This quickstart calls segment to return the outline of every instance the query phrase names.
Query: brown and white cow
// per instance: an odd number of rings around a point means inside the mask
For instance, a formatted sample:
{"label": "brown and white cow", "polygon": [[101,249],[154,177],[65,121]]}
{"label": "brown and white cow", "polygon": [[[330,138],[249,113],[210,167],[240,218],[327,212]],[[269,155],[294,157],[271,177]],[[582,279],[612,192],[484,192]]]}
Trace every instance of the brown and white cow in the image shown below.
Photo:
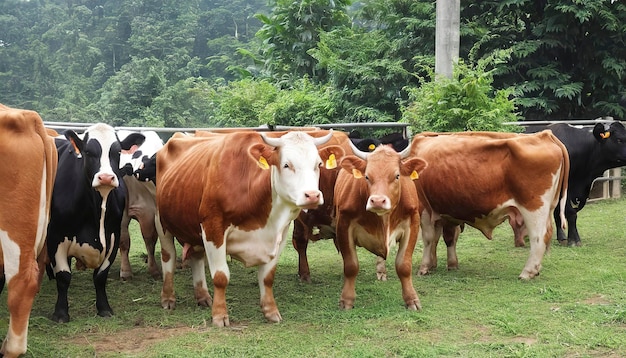
{"label": "brown and white cow", "polygon": [[380,146],[370,153],[361,152],[356,148],[352,148],[356,156],[349,155],[344,157],[341,162],[342,169],[339,174],[335,186],[334,202],[336,209],[336,241],[344,263],[344,283],[339,304],[341,309],[352,309],[356,298],[355,283],[359,268],[356,247],[362,247],[380,257],[386,259],[393,244],[399,243],[395,264],[396,271],[400,279],[402,287],[402,297],[407,308],[414,310],[421,309],[420,301],[412,283],[412,257],[418,236],[420,220],[418,198],[415,186],[412,181],[426,166],[426,162],[418,158],[405,159],[409,153],[410,147],[398,154],[392,147]]}
{"label": "brown and white cow", "polygon": [[0,263],[2,274],[0,281],[0,293],[6,283],[8,291],[9,326],[7,334],[0,350],[0,355],[7,357],[15,357],[26,352],[27,346],[28,322],[34,298],[39,289],[47,256],[44,248],[53,186],[57,168],[57,151],[52,138],[48,136],[40,117],[36,112],[28,110],[13,109],[0,104],[0,172]]}
{"label": "brown and white cow", "polygon": [[458,264],[455,245],[460,231],[459,225],[467,224],[479,230],[490,240],[494,228],[507,219],[516,231],[516,235],[527,234],[530,242],[530,255],[519,278],[530,279],[539,274],[544,253],[549,245],[553,231],[551,214],[559,202],[565,203],[569,168],[569,160],[566,148],[549,130],[532,135],[524,134],[477,132],[449,133],[422,133],[414,137],[411,146],[411,155],[425,159],[429,164],[416,184],[421,204],[421,226],[424,245],[423,257],[418,274],[424,275],[436,266],[436,246],[443,231],[445,241],[448,246],[448,269],[457,268]]}
{"label": "brown and white cow", "polygon": [[[273,283],[277,262],[286,244],[289,226],[302,209],[315,208],[325,200],[318,188],[320,165],[333,154],[339,159],[343,153],[340,147],[319,150],[315,147],[331,139],[332,132],[320,131],[308,133],[293,131],[276,138],[250,131],[232,133],[190,137],[173,136],[157,154],[157,207],[162,229],[159,234],[162,250],[163,286],[161,300],[163,308],[174,308],[175,300],[173,281],[176,254],[173,236],[184,246],[183,257],[189,260],[193,277],[195,298],[199,305],[212,306],[212,319],[215,326],[228,326],[229,322],[225,293],[230,277],[227,254],[248,266],[257,266],[262,312],[269,321],[278,322],[282,319],[274,299]],[[214,298],[208,292],[204,268],[205,256],[208,262],[214,286]]]}

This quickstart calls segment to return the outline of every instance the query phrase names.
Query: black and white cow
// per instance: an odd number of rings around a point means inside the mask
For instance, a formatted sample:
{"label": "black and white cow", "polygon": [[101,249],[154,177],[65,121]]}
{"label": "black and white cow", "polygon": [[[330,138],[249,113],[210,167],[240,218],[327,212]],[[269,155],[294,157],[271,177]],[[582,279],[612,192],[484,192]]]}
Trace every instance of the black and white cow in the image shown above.
{"label": "black and white cow", "polygon": [[55,138],[58,155],[58,169],[52,197],[51,214],[48,228],[47,245],[50,262],[48,273],[56,279],[58,295],[52,319],[57,322],[68,322],[70,318],[68,307],[68,290],[71,279],[71,257],[77,259],[77,266],[94,269],[93,278],[96,291],[96,308],[99,316],[111,316],[113,312],[109,304],[106,292],[106,284],[108,273],[117,253],[120,237],[120,227],[125,203],[126,191],[119,167],[120,154],[121,150],[130,150],[144,141],[144,136],[136,133],[128,136],[120,143],[113,128],[105,124],[95,124],[87,129],[81,137],[71,130],[64,132],[66,138]]}
{"label": "black and white cow", "polygon": [[[534,132],[549,128],[559,140],[564,144],[568,151],[570,160],[570,171],[568,185],[568,202],[564,212],[569,227],[567,237],[561,227],[561,221],[558,214],[559,206],[555,209],[554,216],[556,223],[558,241],[562,244],[566,243],[571,246],[580,246],[581,240],[577,228],[577,214],[585,205],[589,195],[593,181],[602,175],[606,170],[626,165],[626,128],[618,121],[603,123],[598,123],[592,128],[582,128],[560,123],[547,126],[527,128],[527,132]],[[516,246],[524,246],[523,238],[516,235]]]}
{"label": "black and white cow", "polygon": [[[131,241],[129,226],[131,219],[135,219],[139,224],[142,236],[146,247],[148,272],[154,279],[160,279],[162,275],[161,269],[157,264],[155,258],[155,248],[158,238],[155,219],[156,211],[156,188],[154,180],[145,179],[142,175],[146,174],[152,178],[156,176],[156,152],[163,147],[163,141],[155,131],[141,131],[145,138],[144,143],[139,146],[136,151],[122,151],[120,159],[120,166],[125,169],[126,174],[123,178],[127,188],[128,194],[121,227],[120,253],[121,259],[120,279],[125,280],[131,279],[133,275],[129,257],[129,252]],[[122,140],[134,132],[119,130],[118,137]],[[152,168],[154,173],[148,173]]]}

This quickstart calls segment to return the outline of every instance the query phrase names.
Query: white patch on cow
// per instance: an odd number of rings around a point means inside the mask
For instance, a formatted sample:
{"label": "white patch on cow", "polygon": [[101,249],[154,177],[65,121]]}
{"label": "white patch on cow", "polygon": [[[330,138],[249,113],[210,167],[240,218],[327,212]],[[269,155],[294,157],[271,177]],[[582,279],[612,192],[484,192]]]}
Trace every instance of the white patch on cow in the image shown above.
{"label": "white patch on cow", "polygon": [[292,204],[286,203],[280,198],[275,196],[272,202],[272,206],[266,226],[256,230],[249,231],[241,230],[234,226],[229,227],[226,231],[224,235],[226,246],[226,253],[241,262],[247,267],[256,266],[269,263],[276,260],[280,255],[285,245],[284,233],[291,223],[297,216],[300,210],[291,206]]}
{"label": "white patch on cow", "polygon": [[[122,151],[120,155],[120,169],[124,167],[127,164],[131,164],[133,171],[135,171],[142,168],[143,164],[142,158],[150,158],[162,148],[164,144],[162,140],[155,131],[143,131],[139,133],[144,134],[145,140],[138,149],[141,151],[142,155],[134,159],[132,154],[126,151]],[[125,130],[118,130],[117,134],[121,142],[122,141],[133,132]]]}
{"label": "white patch on cow", "polygon": [[[210,271],[211,277],[214,278],[216,273],[220,271],[225,275],[228,281],[230,281],[230,272],[226,258],[226,245],[221,245],[220,247],[216,247],[212,241],[208,240],[204,228],[201,223],[201,229],[202,239],[204,246],[207,259]],[[224,233],[224,240],[225,240],[230,228]]]}
{"label": "white patch on cow", "polygon": [[40,198],[39,205],[37,229],[35,245],[35,254],[36,256],[40,253],[43,248],[45,241],[45,237],[47,229],[49,218],[49,214],[46,209],[48,203],[47,198],[47,180],[46,159],[44,155],[44,160],[43,165],[40,192]]}
{"label": "white patch on cow", "polygon": [[307,205],[305,193],[310,192],[319,193],[319,205],[323,204],[323,196],[319,188],[320,166],[322,162],[312,137],[304,133],[294,131],[286,134],[280,138],[284,144],[280,148],[280,165],[271,167],[271,180],[272,190],[285,201],[301,207]]}
{"label": "white patch on cow", "polygon": [[89,133],[89,140],[96,140],[99,142],[102,149],[100,160],[100,166],[99,171],[94,176],[91,183],[92,187],[97,188],[101,185],[98,176],[104,174],[109,175],[113,175],[114,179],[112,184],[115,188],[119,186],[119,180],[114,172],[110,162],[109,155],[110,150],[113,144],[118,141],[117,137],[113,128],[103,123],[98,123],[88,128],[84,133]]}
{"label": "white patch on cow", "polygon": [[68,261],[68,257],[74,257],[81,261],[87,268],[95,269],[101,267],[103,262],[108,255],[105,255],[105,252],[98,250],[86,243],[79,244],[76,237],[71,238],[65,237],[63,241],[58,246],[55,255],[55,260],[56,264],[53,268],[53,272],[57,273],[62,271],[71,272]]}
{"label": "white patch on cow", "polygon": [[21,250],[17,243],[14,242],[8,234],[8,232],[0,229],[0,242],[2,246],[2,250],[4,263],[4,271],[5,277],[7,284],[19,271],[20,258]]}

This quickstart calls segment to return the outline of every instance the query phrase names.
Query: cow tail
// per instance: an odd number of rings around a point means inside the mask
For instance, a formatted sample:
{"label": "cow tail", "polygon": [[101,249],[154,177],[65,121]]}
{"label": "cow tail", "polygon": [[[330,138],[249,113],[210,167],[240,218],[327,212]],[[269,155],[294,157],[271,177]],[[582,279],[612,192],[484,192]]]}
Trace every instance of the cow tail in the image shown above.
{"label": "cow tail", "polygon": [[564,231],[567,227],[567,221],[565,217],[565,210],[567,203],[567,193],[569,177],[570,168],[570,164],[569,155],[566,147],[557,137],[553,135],[553,139],[561,149],[563,154],[563,164],[561,168],[561,176],[560,189],[559,214],[561,221],[561,227]]}

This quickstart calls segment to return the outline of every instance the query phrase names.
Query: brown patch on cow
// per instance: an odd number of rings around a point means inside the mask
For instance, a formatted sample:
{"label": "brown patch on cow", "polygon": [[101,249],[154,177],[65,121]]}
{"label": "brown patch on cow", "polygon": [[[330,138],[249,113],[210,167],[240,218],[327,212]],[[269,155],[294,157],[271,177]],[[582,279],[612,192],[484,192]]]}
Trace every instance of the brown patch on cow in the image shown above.
{"label": "brown patch on cow", "polygon": [[81,346],[87,345],[93,349],[97,356],[105,354],[118,354],[124,356],[145,353],[148,348],[166,340],[188,334],[205,330],[207,326],[195,327],[189,327],[183,326],[166,328],[160,327],[149,327],[142,326],[117,332],[105,332],[96,330],[68,340],[67,342],[73,344]]}

